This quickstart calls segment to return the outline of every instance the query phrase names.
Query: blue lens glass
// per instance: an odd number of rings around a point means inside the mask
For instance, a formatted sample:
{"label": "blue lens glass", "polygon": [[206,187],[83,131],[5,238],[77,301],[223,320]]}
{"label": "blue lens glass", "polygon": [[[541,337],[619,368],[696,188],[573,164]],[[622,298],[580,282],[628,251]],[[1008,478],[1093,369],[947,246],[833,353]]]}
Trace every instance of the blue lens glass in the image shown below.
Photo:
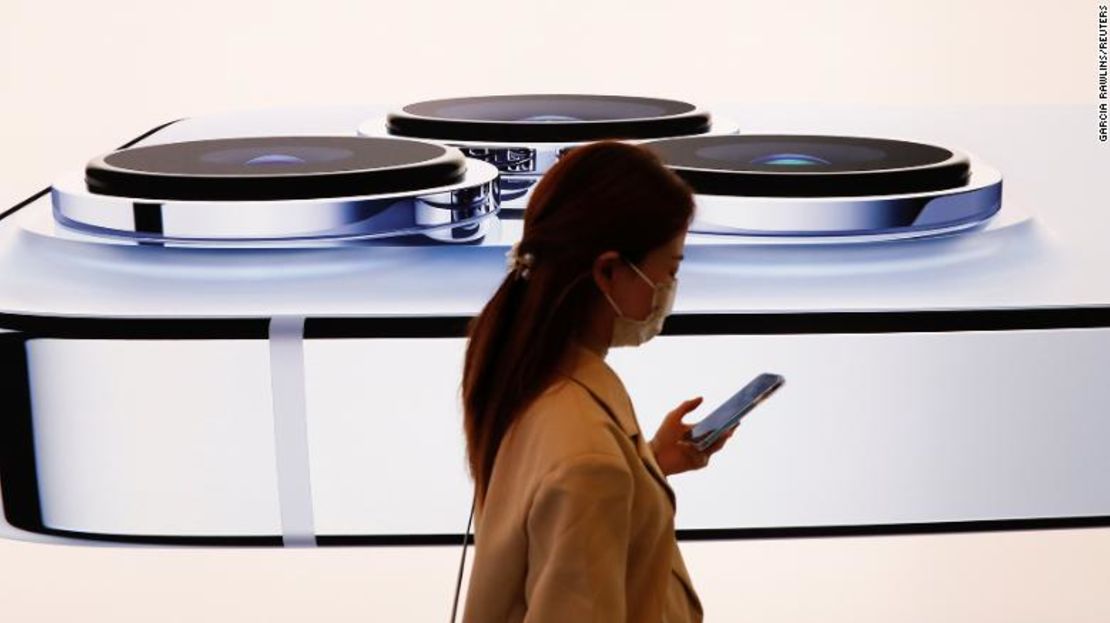
{"label": "blue lens glass", "polygon": [[536,122],[571,122],[582,121],[579,117],[555,114],[540,114],[538,115],[533,115],[522,118],[521,121]]}
{"label": "blue lens glass", "polygon": [[291,165],[307,165],[347,160],[354,156],[354,152],[349,149],[331,146],[306,144],[295,144],[281,145],[233,147],[204,152],[198,155],[201,162],[224,166],[239,167],[245,166],[263,168],[268,166]]}
{"label": "blue lens glass", "polygon": [[307,160],[288,154],[265,154],[247,160],[244,164],[251,165],[286,164],[305,164]]}
{"label": "blue lens glass", "polygon": [[777,153],[756,158],[751,161],[752,164],[763,165],[777,165],[800,166],[825,165],[831,164],[829,161],[812,155],[795,153]]}

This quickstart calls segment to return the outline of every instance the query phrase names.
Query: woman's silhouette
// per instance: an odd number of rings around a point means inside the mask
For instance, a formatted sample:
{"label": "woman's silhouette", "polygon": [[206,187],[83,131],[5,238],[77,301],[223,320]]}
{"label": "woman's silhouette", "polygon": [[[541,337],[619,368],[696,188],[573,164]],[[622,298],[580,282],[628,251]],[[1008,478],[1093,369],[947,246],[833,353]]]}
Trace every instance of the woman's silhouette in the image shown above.
{"label": "woman's silhouette", "polygon": [[674,535],[675,499],[665,476],[704,466],[729,437],[725,435],[703,453],[682,437],[690,427],[680,419],[700,403],[700,396],[676,406],[650,441],[644,437],[622,381],[604,361],[609,347],[641,345],[658,333],[673,301],[685,238],[695,207],[690,189],[643,147],[606,140],[578,147],[566,153],[535,187],[525,213],[522,240],[510,250],[508,275],[469,327],[462,388],[469,469],[476,485],[475,554],[463,616],[464,623],[542,622],[701,621],[703,608],[689,577]]}

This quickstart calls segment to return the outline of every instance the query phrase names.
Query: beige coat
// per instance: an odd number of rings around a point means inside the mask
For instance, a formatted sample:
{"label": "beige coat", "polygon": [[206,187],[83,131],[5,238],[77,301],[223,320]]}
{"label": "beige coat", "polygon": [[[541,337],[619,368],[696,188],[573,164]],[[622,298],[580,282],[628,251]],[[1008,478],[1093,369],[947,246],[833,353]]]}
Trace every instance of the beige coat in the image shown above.
{"label": "beige coat", "polygon": [[660,623],[701,622],[703,609],[686,569],[674,533],[675,496],[638,425],[630,399],[620,379],[598,354],[575,343],[569,357],[559,367],[565,374],[526,409],[505,436],[497,454],[484,507],[476,509],[474,558],[463,615],[464,623],[552,622],[567,623],[615,622]]}

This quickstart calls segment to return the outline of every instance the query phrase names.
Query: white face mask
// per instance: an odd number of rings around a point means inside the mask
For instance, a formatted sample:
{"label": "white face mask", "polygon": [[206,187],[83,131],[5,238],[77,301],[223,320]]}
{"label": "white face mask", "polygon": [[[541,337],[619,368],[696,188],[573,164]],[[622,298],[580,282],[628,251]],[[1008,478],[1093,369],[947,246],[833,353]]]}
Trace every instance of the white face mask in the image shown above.
{"label": "white face mask", "polygon": [[677,286],[677,278],[673,278],[669,281],[657,284],[648,279],[634,264],[625,260],[637,273],[644,280],[653,287],[652,307],[647,317],[642,320],[626,318],[610,296],[604,290],[602,293],[616,312],[610,346],[614,347],[625,346],[635,346],[645,343],[660,332],[665,318],[671,311]]}

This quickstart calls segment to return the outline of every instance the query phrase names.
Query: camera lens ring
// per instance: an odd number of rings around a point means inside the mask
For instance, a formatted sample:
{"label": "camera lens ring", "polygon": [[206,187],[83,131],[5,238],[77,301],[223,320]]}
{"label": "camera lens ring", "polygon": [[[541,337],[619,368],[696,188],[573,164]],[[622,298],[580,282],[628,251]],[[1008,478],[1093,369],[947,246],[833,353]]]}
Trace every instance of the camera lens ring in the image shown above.
{"label": "camera lens ring", "polygon": [[450,141],[523,142],[576,142],[609,139],[646,139],[707,133],[711,126],[710,114],[687,102],[659,98],[581,94],[517,94],[428,100],[409,104],[388,114],[386,120],[388,132],[392,135]]}
{"label": "camera lens ring", "polygon": [[970,162],[966,155],[939,146],[896,139],[829,135],[767,135],[743,134],[665,139],[643,143],[700,194],[763,197],[815,197],[868,196],[953,189],[966,184],[970,174]]}
{"label": "camera lens ring", "polygon": [[429,142],[406,139],[351,136],[265,136],[199,140],[157,144],[116,150],[89,160],[85,170],[86,185],[91,193],[128,197],[183,200],[272,200],[338,197],[409,191],[450,185],[462,179],[466,169],[466,160],[457,149]]}

